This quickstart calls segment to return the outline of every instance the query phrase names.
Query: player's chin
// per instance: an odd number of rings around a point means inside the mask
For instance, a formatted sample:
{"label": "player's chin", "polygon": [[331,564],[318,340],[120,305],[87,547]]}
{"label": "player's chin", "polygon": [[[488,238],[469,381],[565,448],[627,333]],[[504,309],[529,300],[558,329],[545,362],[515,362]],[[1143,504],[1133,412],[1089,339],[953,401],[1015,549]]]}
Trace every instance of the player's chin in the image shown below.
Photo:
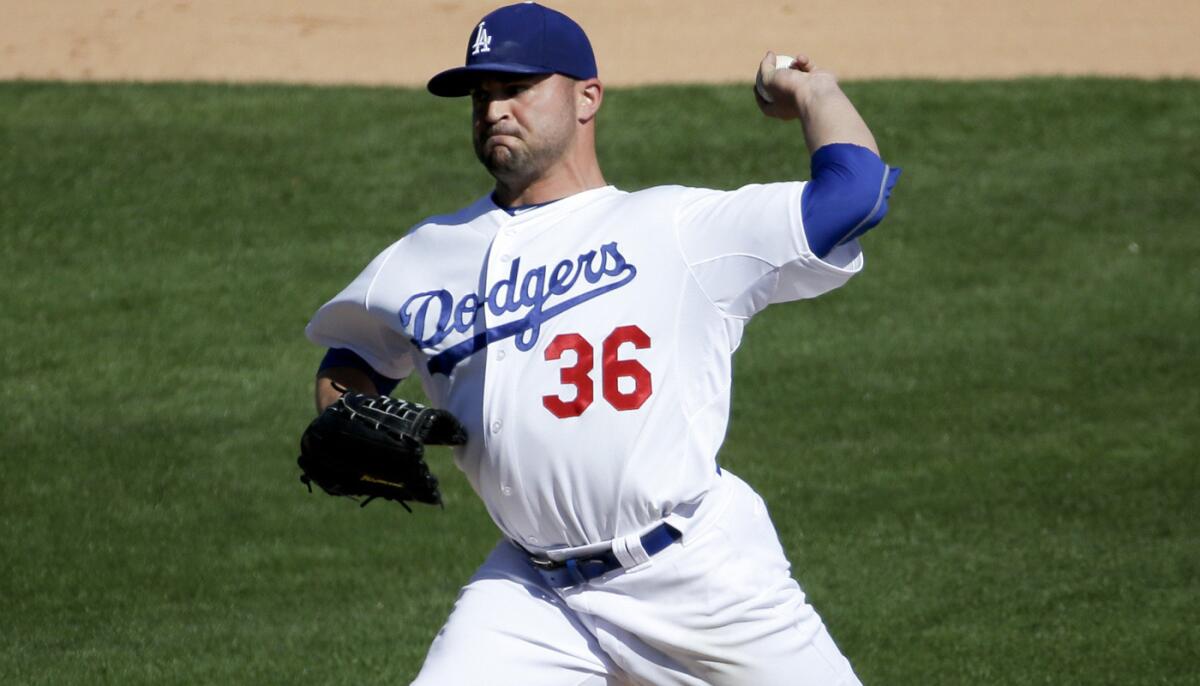
{"label": "player's chin", "polygon": [[519,140],[509,136],[494,135],[487,137],[477,144],[477,150],[480,152],[481,156],[512,155],[519,144]]}
{"label": "player's chin", "polygon": [[524,157],[516,151],[503,144],[485,144],[478,154],[480,161],[492,172],[513,172],[518,171],[525,166],[523,161]]}

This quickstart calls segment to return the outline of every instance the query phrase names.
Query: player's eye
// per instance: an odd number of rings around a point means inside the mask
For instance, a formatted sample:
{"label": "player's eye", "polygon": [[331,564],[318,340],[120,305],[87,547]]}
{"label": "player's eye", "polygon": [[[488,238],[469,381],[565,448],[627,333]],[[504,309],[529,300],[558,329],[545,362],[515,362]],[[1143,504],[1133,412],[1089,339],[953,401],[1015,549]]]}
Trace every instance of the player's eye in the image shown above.
{"label": "player's eye", "polygon": [[491,95],[486,92],[476,90],[471,93],[471,99],[474,110],[478,111],[486,108],[492,99]]}

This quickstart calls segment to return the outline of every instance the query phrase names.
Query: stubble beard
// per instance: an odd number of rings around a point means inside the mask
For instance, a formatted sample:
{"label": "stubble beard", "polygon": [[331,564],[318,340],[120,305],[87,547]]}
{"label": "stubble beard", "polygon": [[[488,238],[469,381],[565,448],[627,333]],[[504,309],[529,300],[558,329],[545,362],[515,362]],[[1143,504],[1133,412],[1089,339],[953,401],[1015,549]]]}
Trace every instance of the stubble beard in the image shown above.
{"label": "stubble beard", "polygon": [[510,188],[518,188],[523,187],[540,178],[552,167],[566,155],[571,143],[570,131],[556,131],[545,140],[532,145],[526,138],[518,137],[519,143],[511,145],[495,145],[490,150],[486,149],[487,138],[476,142],[475,151],[478,159],[498,182]]}
{"label": "stubble beard", "polygon": [[507,145],[496,145],[488,151],[481,149],[477,150],[477,157],[493,177],[502,182],[517,182],[523,179],[537,178],[538,166],[535,162],[535,157],[526,147],[511,147]]}

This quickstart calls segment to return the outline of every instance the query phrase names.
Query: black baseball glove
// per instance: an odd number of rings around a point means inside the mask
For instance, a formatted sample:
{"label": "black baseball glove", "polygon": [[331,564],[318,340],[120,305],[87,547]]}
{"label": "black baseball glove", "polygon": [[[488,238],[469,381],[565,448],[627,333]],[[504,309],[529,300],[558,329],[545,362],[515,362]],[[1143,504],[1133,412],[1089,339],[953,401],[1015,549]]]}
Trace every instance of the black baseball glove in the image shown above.
{"label": "black baseball glove", "polygon": [[423,457],[425,444],[462,445],[467,439],[464,427],[448,412],[388,397],[346,392],[314,419],[303,433],[298,463],[303,473],[300,480],[311,489],[314,482],[330,495],[363,498],[362,507],[376,498],[395,500],[411,512],[407,501],[443,505],[437,479],[430,471]]}

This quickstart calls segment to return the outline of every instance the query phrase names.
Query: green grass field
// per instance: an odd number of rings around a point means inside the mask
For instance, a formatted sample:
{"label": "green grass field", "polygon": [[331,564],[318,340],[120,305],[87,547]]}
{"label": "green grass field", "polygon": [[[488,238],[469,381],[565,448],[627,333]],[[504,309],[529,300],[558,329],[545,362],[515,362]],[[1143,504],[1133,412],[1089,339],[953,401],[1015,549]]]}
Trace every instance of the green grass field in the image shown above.
{"label": "green grass field", "polygon": [[[350,503],[304,492],[294,461],[298,436],[311,415],[311,378],[320,354],[301,334],[310,313],[419,217],[456,207],[487,191],[489,179],[472,159],[465,104],[387,89],[4,83],[0,87],[0,668],[2,684],[398,684],[410,680],[458,591],[498,535],[445,450],[432,457],[446,487],[447,511]],[[735,360],[734,414],[722,461],[765,494],[800,581],[867,685],[1197,684],[1200,645],[1200,120],[1200,83],[1193,81],[1027,80],[983,83],[888,82],[848,84],[891,163],[905,168],[886,223],[866,238],[867,270],[845,288],[819,300],[768,309],[750,327]],[[602,162],[609,181],[629,190],[668,182],[721,187],[808,175],[799,127],[761,119],[745,86],[611,90],[600,124]],[[410,380],[397,393],[420,393]]]}

